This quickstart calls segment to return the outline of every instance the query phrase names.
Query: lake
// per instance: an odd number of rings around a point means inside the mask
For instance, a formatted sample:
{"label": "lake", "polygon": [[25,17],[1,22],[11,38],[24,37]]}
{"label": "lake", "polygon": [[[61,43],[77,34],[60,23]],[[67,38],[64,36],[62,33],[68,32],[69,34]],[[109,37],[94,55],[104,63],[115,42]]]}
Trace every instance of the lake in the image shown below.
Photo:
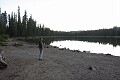
{"label": "lake", "polygon": [[[92,53],[96,53],[100,54],[101,53],[106,54],[110,54],[116,56],[120,56],[120,38],[106,37],[44,37],[43,39],[43,43],[47,44],[48,45],[56,46],[60,48],[69,48],[71,50],[87,51],[90,51]],[[38,42],[39,39],[35,40],[31,40],[34,41],[35,43]]]}
{"label": "lake", "polygon": [[60,38],[62,39],[58,38],[53,40],[50,44],[50,45],[59,47],[60,48],[69,48],[71,50],[87,51],[90,51],[92,53],[99,53],[97,54],[101,53],[106,54],[110,54],[116,56],[120,56],[120,39],[118,38],[103,38],[105,37],[99,38],[95,38],[91,37],[93,38],[87,38],[80,37],[76,38]]}
{"label": "lake", "polygon": [[120,56],[120,46],[113,47],[115,46],[108,44],[102,44],[90,42],[78,41],[73,41],[68,40],[64,41],[55,41],[49,45],[60,47],[58,48],[69,48],[71,50],[88,51],[89,51],[93,53],[97,53],[110,54],[117,56]]}

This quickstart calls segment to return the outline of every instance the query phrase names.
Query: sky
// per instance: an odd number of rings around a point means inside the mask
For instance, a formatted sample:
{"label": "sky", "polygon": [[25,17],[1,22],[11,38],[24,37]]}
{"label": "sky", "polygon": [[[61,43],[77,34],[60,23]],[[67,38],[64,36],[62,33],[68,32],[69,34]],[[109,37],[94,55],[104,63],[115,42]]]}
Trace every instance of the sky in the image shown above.
{"label": "sky", "polygon": [[120,0],[0,0],[0,7],[3,13],[6,10],[8,14],[11,14],[12,11],[17,13],[18,6],[20,6],[21,16],[25,15],[24,14],[24,11],[27,10],[27,13],[29,17],[32,13],[33,18],[37,21],[37,24],[44,24],[46,28],[47,27],[53,30],[62,31],[70,31],[87,30],[91,30],[107,28],[107,29],[116,26],[120,27]]}

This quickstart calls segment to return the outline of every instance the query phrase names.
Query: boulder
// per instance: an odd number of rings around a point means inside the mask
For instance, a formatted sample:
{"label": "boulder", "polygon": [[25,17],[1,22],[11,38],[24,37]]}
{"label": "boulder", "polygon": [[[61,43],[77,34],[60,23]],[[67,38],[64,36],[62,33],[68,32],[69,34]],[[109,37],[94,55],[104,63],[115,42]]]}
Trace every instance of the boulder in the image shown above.
{"label": "boulder", "polygon": [[92,70],[96,70],[95,66],[91,66],[87,69]]}

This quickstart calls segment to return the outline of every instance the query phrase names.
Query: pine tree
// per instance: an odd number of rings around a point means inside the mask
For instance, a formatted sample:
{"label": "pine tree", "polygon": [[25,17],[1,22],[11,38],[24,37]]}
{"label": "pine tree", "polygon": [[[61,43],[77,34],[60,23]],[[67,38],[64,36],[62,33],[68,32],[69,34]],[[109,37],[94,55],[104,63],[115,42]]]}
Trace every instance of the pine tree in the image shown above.
{"label": "pine tree", "polygon": [[17,29],[17,34],[19,37],[22,36],[22,28],[21,25],[22,27],[21,22],[20,11],[20,7],[18,5],[18,16]]}
{"label": "pine tree", "polygon": [[0,9],[0,34],[2,34],[2,19],[1,8]]}
{"label": "pine tree", "polygon": [[5,34],[6,32],[7,20],[7,15],[6,11],[3,13],[1,13],[1,8],[0,10],[0,34]]}
{"label": "pine tree", "polygon": [[35,36],[35,34],[36,32],[35,33],[36,27],[36,20],[35,22],[33,18],[32,20],[32,15],[31,15],[27,23],[27,30],[28,36]]}
{"label": "pine tree", "polygon": [[6,33],[6,29],[7,21],[7,15],[6,10],[3,14],[2,12],[3,18],[3,33]]}
{"label": "pine tree", "polygon": [[22,36],[27,36],[27,19],[28,21],[27,16],[27,11],[25,9],[25,13],[23,17],[22,24]]}
{"label": "pine tree", "polygon": [[45,27],[43,23],[41,30],[41,35],[44,36],[45,34]]}
{"label": "pine tree", "polygon": [[14,37],[18,36],[17,35],[17,14],[14,13],[13,21],[14,29]]}
{"label": "pine tree", "polygon": [[31,36],[31,22],[32,24],[31,20],[32,22],[31,18],[31,16],[27,22],[27,36]]}
{"label": "pine tree", "polygon": [[9,23],[9,37],[12,37],[12,30],[11,19],[10,14],[8,15]]}

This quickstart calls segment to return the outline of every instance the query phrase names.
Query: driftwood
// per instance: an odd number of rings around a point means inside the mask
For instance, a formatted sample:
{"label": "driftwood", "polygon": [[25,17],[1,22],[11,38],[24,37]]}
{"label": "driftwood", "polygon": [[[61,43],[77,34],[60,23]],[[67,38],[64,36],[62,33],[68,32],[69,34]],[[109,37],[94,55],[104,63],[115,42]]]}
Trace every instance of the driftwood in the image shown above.
{"label": "driftwood", "polygon": [[7,64],[5,61],[5,58],[3,56],[3,50],[0,50],[0,69],[4,69],[7,68],[8,65]]}

